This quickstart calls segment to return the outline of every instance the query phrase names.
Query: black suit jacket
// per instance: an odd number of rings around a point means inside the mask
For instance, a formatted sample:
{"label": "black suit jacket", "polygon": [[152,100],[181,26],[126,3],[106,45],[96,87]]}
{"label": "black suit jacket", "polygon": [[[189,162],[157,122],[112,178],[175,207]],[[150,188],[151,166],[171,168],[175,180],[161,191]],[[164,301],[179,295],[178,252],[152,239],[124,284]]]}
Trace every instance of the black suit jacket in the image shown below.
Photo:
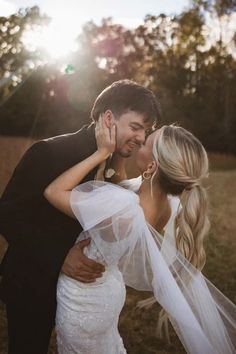
{"label": "black suit jacket", "polygon": [[[36,296],[41,301],[54,301],[57,278],[66,255],[82,229],[78,221],[67,216],[50,205],[43,195],[44,189],[50,182],[67,169],[89,156],[96,150],[96,143],[93,124],[84,127],[77,132],[51,138],[35,143],[25,154],[15,170],[0,200],[0,232],[10,244],[1,266],[2,278],[0,286],[0,295],[3,301],[13,301],[20,298],[29,301]],[[82,182],[94,179],[96,169],[94,169]]]}

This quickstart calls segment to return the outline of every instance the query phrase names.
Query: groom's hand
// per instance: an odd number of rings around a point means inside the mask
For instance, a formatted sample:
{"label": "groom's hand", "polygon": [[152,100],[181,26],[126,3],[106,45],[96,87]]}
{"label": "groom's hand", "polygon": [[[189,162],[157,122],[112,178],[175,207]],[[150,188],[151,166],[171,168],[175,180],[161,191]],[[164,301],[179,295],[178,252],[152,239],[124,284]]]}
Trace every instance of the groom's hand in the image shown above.
{"label": "groom's hand", "polygon": [[94,282],[97,278],[102,276],[102,274],[105,270],[104,266],[90,259],[83,254],[83,248],[89,245],[90,241],[91,240],[87,239],[77,243],[71,248],[66,257],[63,265],[61,270],[65,274],[70,277],[82,282],[86,283],[90,283]]}

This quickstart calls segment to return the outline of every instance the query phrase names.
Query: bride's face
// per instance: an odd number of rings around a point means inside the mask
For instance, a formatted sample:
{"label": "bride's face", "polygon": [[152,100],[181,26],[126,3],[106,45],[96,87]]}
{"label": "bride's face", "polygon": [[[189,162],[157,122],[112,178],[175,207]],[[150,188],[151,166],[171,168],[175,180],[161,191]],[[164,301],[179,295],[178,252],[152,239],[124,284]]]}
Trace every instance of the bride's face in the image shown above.
{"label": "bride's face", "polygon": [[152,161],[153,161],[153,157],[152,154],[154,141],[156,138],[158,139],[160,128],[149,135],[143,145],[141,146],[136,155],[136,163],[137,167],[142,174],[147,169],[147,165]]}

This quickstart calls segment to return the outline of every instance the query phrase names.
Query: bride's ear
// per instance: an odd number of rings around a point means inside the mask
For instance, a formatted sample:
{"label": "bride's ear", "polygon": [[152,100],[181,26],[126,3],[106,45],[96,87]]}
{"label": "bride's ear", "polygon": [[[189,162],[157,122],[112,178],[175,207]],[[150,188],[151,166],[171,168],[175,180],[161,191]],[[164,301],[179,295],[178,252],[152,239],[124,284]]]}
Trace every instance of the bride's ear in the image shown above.
{"label": "bride's ear", "polygon": [[113,114],[111,110],[106,110],[103,114],[103,116],[104,122],[107,128],[111,128],[113,126],[115,119]]}
{"label": "bride's ear", "polygon": [[146,168],[147,173],[151,174],[151,175],[156,172],[156,171],[158,167],[157,163],[155,163],[157,162],[153,160],[153,162],[152,160],[149,164],[148,162],[147,170]]}

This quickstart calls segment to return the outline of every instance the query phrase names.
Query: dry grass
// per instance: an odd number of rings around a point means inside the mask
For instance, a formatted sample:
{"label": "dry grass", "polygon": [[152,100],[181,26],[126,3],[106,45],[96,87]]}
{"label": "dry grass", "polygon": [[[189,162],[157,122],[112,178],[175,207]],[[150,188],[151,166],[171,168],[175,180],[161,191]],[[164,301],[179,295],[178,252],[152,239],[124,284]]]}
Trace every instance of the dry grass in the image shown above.
{"label": "dry grass", "polygon": [[[209,184],[210,206],[210,213],[212,225],[210,234],[206,243],[207,253],[207,264],[205,268],[204,273],[220,290],[234,302],[236,303],[236,261],[235,253],[236,249],[236,220],[235,216],[236,202],[236,158],[232,156],[227,156],[216,154],[210,155],[210,163],[212,172],[210,178]],[[152,310],[146,311],[139,311],[135,310],[135,305],[137,301],[148,296],[148,293],[143,293],[128,289],[128,294],[126,304],[122,312],[120,320],[120,330],[129,354],[180,354],[185,352],[172,330],[171,331],[172,345],[168,345],[162,340],[157,339],[155,335],[156,320],[158,312],[158,305],[153,306]],[[33,141],[22,138],[12,138],[2,137],[0,140],[0,195],[4,188],[17,162],[25,150]],[[6,319],[4,306],[0,303],[0,354],[7,354],[6,346],[7,340]],[[0,259],[6,247],[4,239],[0,237]],[[55,343],[55,337],[53,334],[50,349],[50,354],[56,354]],[[136,173],[132,160],[129,165],[129,173],[135,175]]]}
{"label": "dry grass", "polygon": [[0,137],[0,193],[1,195],[3,191],[7,182],[13,171],[16,165],[23,154],[33,142],[33,140],[31,139],[22,138],[6,137]]}

